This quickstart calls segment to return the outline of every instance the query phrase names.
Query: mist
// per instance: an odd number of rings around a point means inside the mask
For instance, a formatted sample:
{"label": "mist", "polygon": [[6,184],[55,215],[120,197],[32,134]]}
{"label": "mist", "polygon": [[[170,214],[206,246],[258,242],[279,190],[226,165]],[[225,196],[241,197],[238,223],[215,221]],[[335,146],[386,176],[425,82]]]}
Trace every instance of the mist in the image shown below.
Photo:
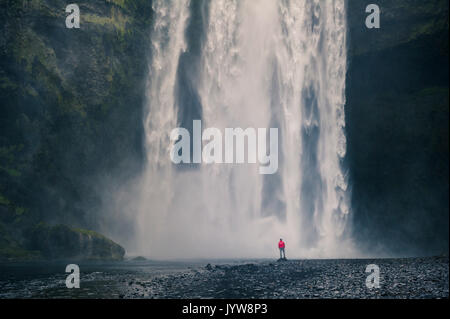
{"label": "mist", "polygon": [[[155,1],[153,7],[155,15],[153,27],[149,34],[152,45],[143,121],[145,136],[146,162],[143,172],[122,195],[119,191],[117,198],[129,198],[117,204],[126,212],[125,218],[135,221],[132,245],[127,252],[161,259],[180,258],[236,258],[273,257],[280,237],[286,241],[290,258],[311,257],[348,257],[356,255],[351,238],[351,211],[347,173],[343,163],[346,150],[344,107],[345,102],[346,48],[346,17],[344,1],[306,3],[265,1],[257,3],[250,1],[178,2]],[[277,174],[265,176],[258,174],[257,164],[175,165],[170,160],[170,131],[178,126],[192,130],[192,120],[201,119],[205,126],[222,130],[227,127],[254,128],[276,127],[280,130],[279,147],[280,164]]]}

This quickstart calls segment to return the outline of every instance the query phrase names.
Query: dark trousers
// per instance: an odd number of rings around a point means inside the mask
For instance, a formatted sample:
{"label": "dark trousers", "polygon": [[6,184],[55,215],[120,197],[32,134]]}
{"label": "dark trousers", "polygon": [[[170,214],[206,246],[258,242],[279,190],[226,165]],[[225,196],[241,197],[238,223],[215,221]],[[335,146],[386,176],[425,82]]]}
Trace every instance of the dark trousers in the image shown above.
{"label": "dark trousers", "polygon": [[279,248],[280,252],[280,259],[285,258],[286,258],[285,253],[285,248]]}

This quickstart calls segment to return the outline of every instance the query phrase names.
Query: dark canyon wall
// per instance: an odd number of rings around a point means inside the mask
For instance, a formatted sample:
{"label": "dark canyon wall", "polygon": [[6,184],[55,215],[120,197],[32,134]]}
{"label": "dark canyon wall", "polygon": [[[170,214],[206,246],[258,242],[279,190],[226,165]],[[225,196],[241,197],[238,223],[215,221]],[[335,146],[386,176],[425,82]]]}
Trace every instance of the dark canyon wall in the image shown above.
{"label": "dark canyon wall", "polygon": [[404,1],[375,1],[381,8],[381,29],[367,29],[364,23],[366,14],[364,9],[368,2],[349,0],[348,5],[350,44],[346,110],[348,145],[348,163],[352,179],[354,230],[358,242],[373,253],[394,254],[440,254],[448,251],[449,175],[448,165],[449,157],[449,126],[448,1],[443,0],[423,1],[412,0]]}

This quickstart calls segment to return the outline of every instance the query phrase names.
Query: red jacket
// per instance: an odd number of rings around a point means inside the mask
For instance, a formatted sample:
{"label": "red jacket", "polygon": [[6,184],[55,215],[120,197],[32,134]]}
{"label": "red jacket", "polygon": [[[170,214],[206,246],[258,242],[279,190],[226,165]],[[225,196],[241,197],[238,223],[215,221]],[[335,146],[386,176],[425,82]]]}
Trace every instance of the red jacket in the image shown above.
{"label": "red jacket", "polygon": [[278,246],[280,248],[285,248],[285,243],[284,242],[280,240]]}

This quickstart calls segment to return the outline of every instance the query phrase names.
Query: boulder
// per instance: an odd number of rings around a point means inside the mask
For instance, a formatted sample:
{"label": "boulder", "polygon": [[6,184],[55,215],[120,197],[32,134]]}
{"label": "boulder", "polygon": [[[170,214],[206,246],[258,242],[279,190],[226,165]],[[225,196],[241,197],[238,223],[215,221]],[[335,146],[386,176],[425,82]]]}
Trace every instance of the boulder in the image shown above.
{"label": "boulder", "polygon": [[52,226],[44,223],[40,223],[31,229],[29,236],[29,248],[41,252],[44,258],[54,260],[69,259],[92,260],[105,260],[114,261],[123,260],[125,249],[110,239],[96,232],[89,230],[73,228],[65,225],[56,225]]}

